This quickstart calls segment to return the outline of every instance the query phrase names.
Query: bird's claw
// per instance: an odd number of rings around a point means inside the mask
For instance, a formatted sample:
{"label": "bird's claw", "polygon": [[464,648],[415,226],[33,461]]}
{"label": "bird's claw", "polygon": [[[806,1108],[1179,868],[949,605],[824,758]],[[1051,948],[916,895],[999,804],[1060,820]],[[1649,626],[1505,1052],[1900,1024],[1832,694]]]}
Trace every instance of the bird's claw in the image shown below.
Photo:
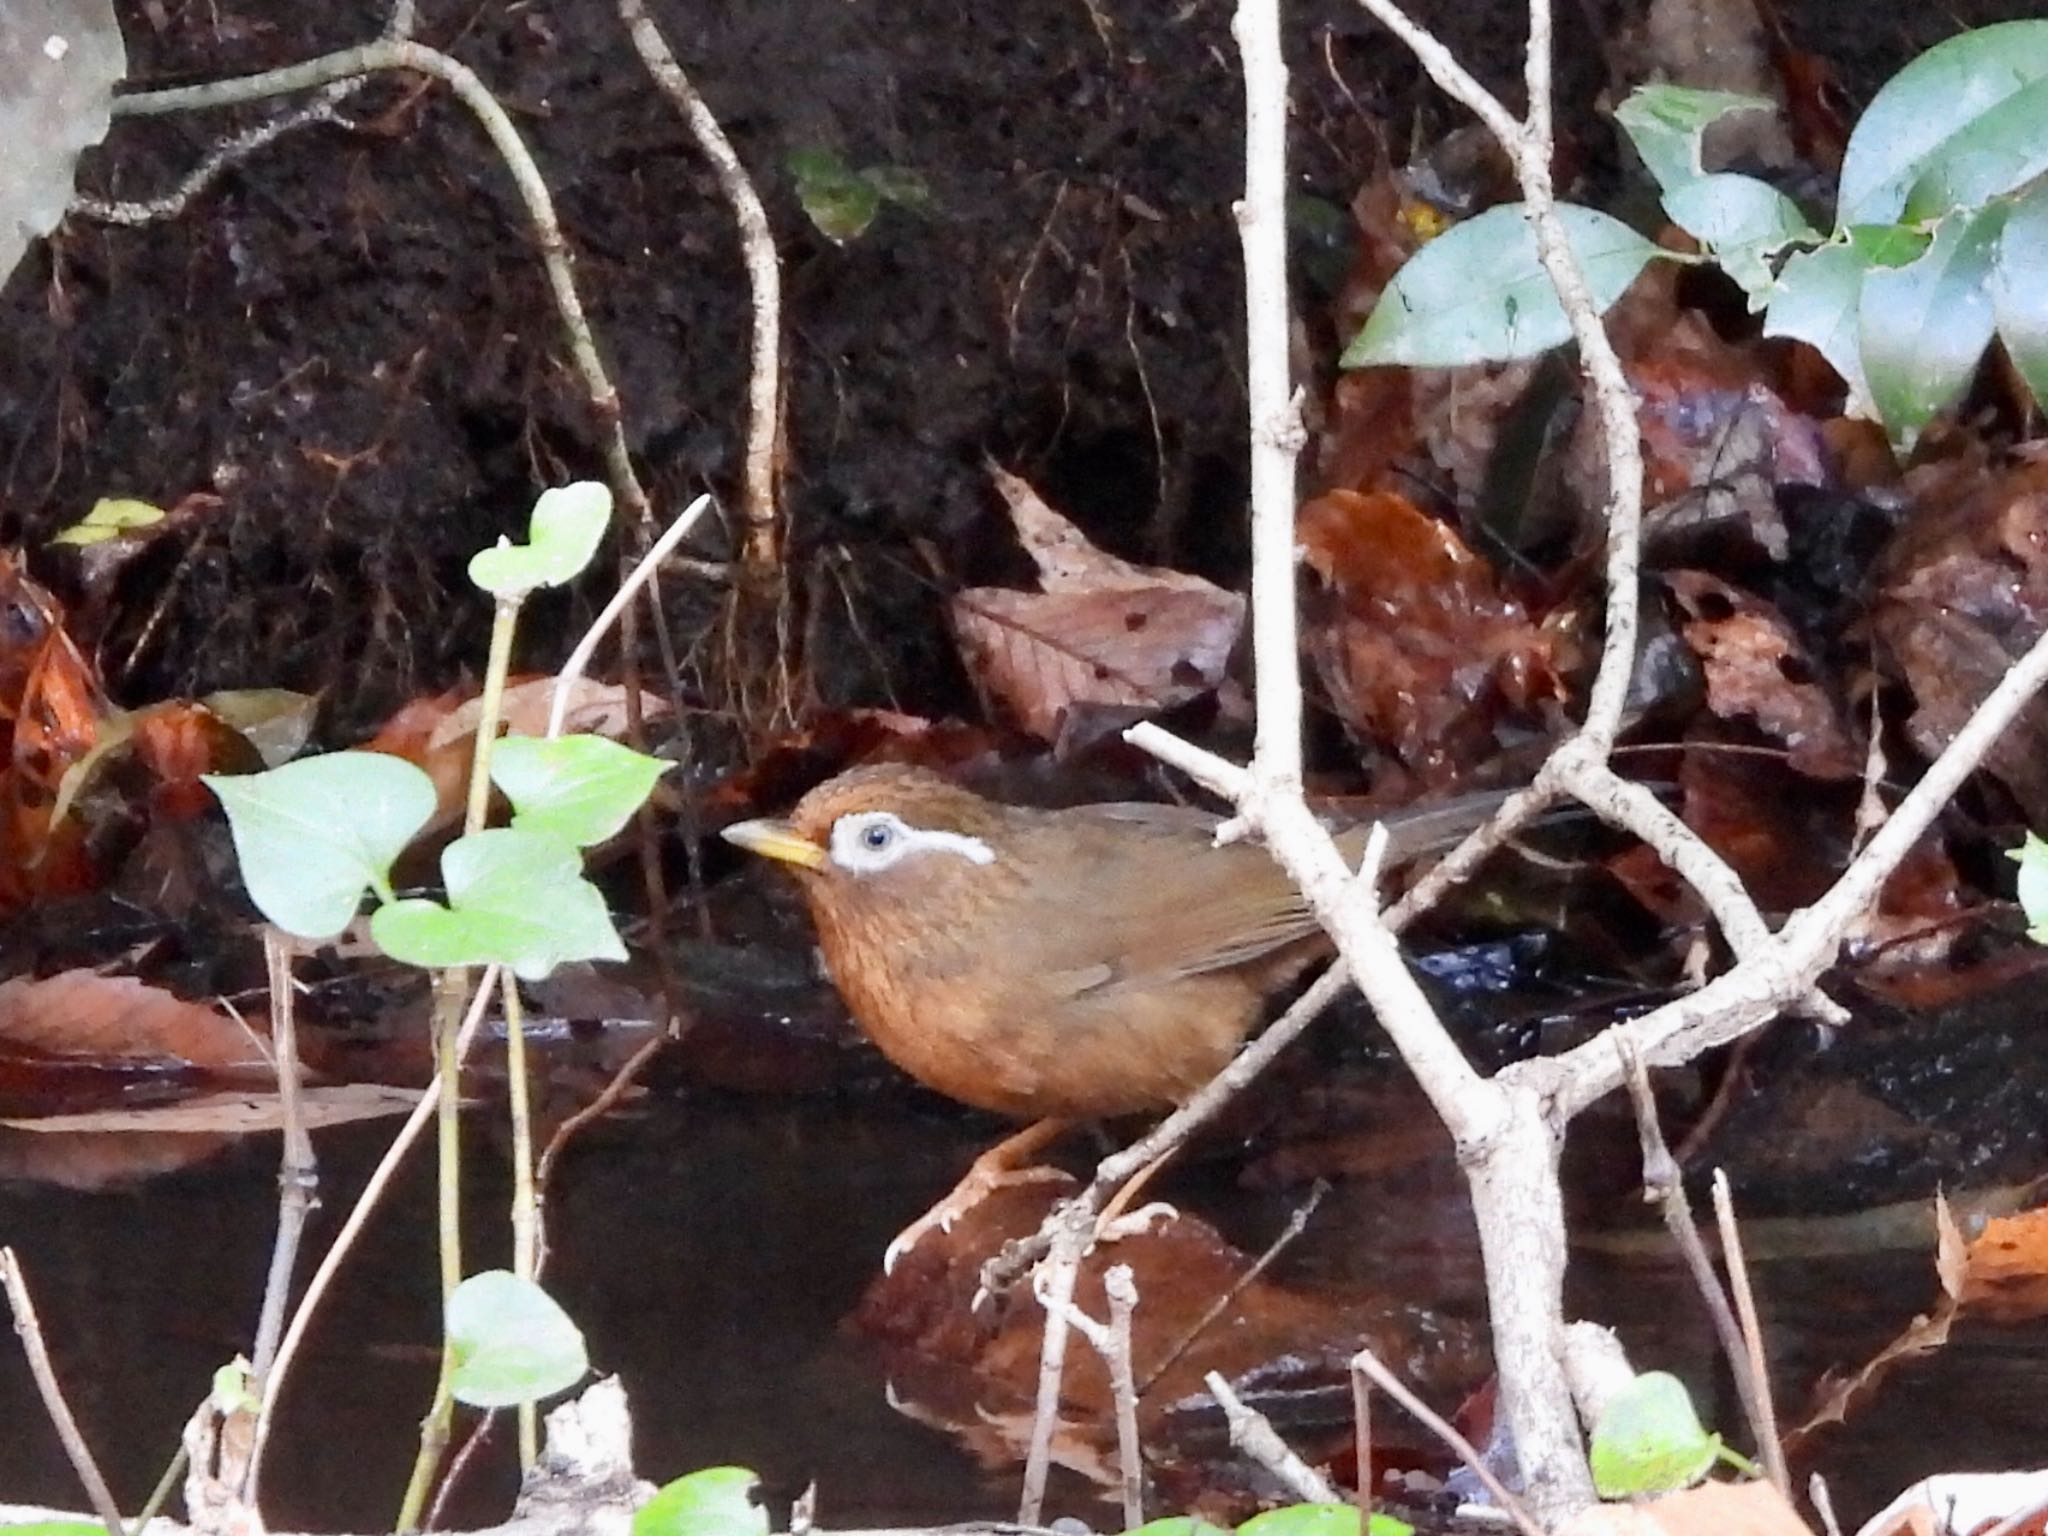
{"label": "bird's claw", "polygon": [[1179,1219],[1180,1214],[1177,1208],[1165,1202],[1152,1202],[1132,1211],[1118,1215],[1104,1222],[1098,1228],[1095,1236],[1097,1243],[1111,1243],[1128,1237],[1150,1233],[1154,1221],[1163,1225]]}

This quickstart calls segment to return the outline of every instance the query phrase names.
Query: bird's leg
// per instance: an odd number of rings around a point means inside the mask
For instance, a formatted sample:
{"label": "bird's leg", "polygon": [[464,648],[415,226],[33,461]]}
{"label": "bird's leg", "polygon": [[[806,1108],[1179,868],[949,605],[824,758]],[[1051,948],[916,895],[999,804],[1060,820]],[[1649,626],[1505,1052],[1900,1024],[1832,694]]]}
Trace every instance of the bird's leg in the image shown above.
{"label": "bird's leg", "polygon": [[1071,1122],[1047,1117],[1023,1128],[979,1155],[953,1190],[892,1240],[884,1254],[884,1274],[892,1272],[898,1261],[932,1230],[949,1231],[957,1219],[1001,1187],[1063,1177],[1055,1168],[1020,1166],[1063,1133]]}

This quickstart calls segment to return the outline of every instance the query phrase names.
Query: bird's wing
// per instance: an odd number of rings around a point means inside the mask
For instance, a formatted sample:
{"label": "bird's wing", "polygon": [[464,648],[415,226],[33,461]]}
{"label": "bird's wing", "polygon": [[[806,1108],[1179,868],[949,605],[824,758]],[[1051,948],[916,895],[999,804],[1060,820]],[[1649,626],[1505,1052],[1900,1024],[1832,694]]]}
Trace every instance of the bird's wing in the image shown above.
{"label": "bird's wing", "polygon": [[1058,838],[1063,857],[1045,859],[1044,868],[1065,870],[1065,876],[1028,889],[1034,920],[1017,931],[1043,935],[1047,957],[1060,957],[1041,973],[1074,995],[1152,988],[1191,976],[1248,964],[1315,932],[1317,925],[1289,878],[1260,845],[1246,843],[1214,847],[1215,816],[1188,808],[1142,804],[1107,804],[1066,811],[1057,822],[1037,822],[1027,836]]}

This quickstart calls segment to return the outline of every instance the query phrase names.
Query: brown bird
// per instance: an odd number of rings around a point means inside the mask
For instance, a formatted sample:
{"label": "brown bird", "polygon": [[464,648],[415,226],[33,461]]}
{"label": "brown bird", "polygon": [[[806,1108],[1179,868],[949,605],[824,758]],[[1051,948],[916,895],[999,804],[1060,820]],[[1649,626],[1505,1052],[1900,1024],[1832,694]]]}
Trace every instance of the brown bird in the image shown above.
{"label": "brown bird", "polygon": [[[724,829],[727,841],[782,862],[797,875],[827,966],[853,1017],[893,1064],[950,1098],[1015,1119],[1040,1122],[982,1157],[956,1194],[890,1245],[889,1265],[934,1223],[944,1226],[1068,1122],[1171,1109],[1192,1095],[1228,1061],[1260,1018],[1266,998],[1328,948],[1295,884],[1260,844],[1214,842],[1220,817],[1191,808],[1127,802],[1039,811],[990,801],[920,768],[888,765],[852,769],[809,792],[786,820],[749,820]],[[1484,820],[1499,798],[1483,795],[1389,818],[1389,867],[1449,843]],[[1371,828],[1339,834],[1354,862]]]}

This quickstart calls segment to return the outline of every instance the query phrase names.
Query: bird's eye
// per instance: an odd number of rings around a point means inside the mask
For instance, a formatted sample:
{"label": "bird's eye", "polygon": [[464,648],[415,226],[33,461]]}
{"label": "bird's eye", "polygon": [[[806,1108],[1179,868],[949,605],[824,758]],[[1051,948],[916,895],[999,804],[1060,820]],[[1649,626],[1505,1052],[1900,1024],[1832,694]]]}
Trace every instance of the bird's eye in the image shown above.
{"label": "bird's eye", "polygon": [[875,822],[864,827],[859,834],[862,847],[871,852],[880,852],[886,850],[894,840],[894,828],[886,822]]}

